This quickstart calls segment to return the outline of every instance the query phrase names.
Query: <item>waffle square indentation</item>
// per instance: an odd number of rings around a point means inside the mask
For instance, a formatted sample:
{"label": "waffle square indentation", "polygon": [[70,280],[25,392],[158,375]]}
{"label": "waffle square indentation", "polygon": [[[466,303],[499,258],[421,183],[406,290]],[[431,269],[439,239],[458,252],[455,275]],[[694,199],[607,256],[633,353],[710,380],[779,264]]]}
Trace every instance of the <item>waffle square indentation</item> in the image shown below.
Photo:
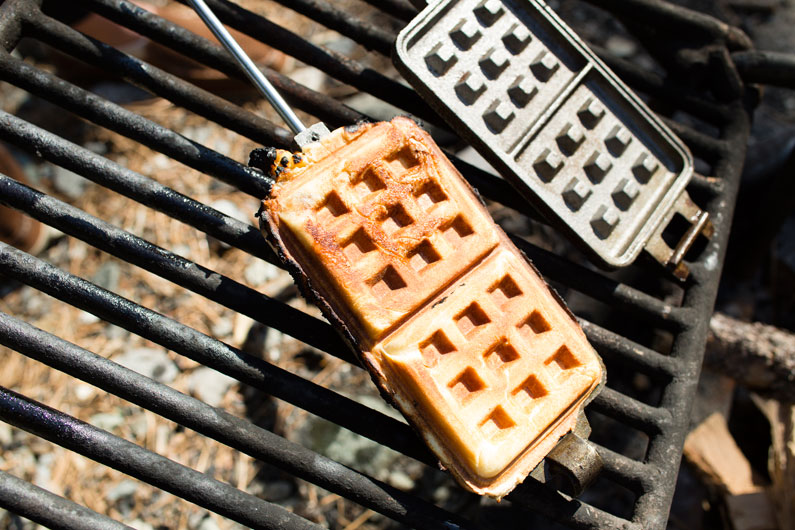
{"label": "waffle square indentation", "polygon": [[508,32],[503,37],[503,43],[508,50],[515,55],[524,50],[532,39],[530,31],[522,24],[514,24]]}
{"label": "waffle square indentation", "polygon": [[474,368],[468,367],[447,384],[451,392],[456,399],[461,402],[465,402],[472,398],[474,394],[486,388],[486,384]]}
{"label": "waffle square indentation", "polygon": [[424,362],[426,366],[432,367],[438,364],[439,360],[442,356],[450,353],[456,350],[454,345],[442,330],[437,330],[427,339],[420,343],[420,351],[423,357]]}
{"label": "waffle square indentation", "polygon": [[366,254],[377,249],[376,247],[364,229],[360,227],[354,233],[348,240],[343,243],[343,251],[347,258],[353,263],[357,262]]}
{"label": "waffle square indentation", "polygon": [[619,182],[612,194],[613,200],[618,207],[623,210],[628,210],[639,194],[639,188],[636,182],[628,178],[622,178]]}
{"label": "waffle square indentation", "polygon": [[648,182],[659,167],[659,164],[655,158],[647,153],[641,153],[637,158],[633,166],[632,171],[636,179],[642,184],[644,184]]}
{"label": "waffle square indentation", "polygon": [[540,334],[551,330],[551,326],[545,317],[537,310],[533,310],[525,319],[521,320],[518,326],[520,331],[532,331],[533,334]]}
{"label": "waffle square indentation", "polygon": [[537,399],[546,396],[549,392],[547,388],[546,388],[536,375],[531,374],[517,387],[512,391],[512,395],[516,396],[525,400],[532,399]]}
{"label": "waffle square indentation", "polygon": [[501,3],[497,0],[484,0],[474,10],[475,15],[482,25],[488,27],[494,24],[504,13],[504,9]]}
{"label": "waffle square indentation", "polygon": [[457,46],[463,50],[468,50],[481,36],[481,32],[479,26],[472,19],[464,18],[457,23],[450,32],[450,37]]}
{"label": "waffle square indentation", "polygon": [[544,364],[550,365],[553,363],[557,365],[561,370],[567,370],[578,367],[582,364],[574,355],[568,347],[568,346],[564,344],[558,348],[558,349]]}
{"label": "waffle square indentation", "polygon": [[512,102],[519,108],[525,107],[538,92],[538,89],[533,80],[530,76],[523,76],[519,75],[514,81],[507,91]]}
{"label": "waffle square indentation", "polygon": [[500,47],[501,48],[493,48],[489,49],[479,62],[481,69],[488,78],[492,80],[496,79],[506,69],[510,63],[510,58],[508,53],[505,49]]}
{"label": "waffle square indentation", "polygon": [[479,74],[471,72],[466,72],[461,78],[454,88],[454,90],[461,101],[467,105],[471,105],[486,91],[486,85],[483,77]]}
{"label": "waffle square indentation", "polygon": [[410,265],[414,270],[419,272],[429,265],[440,260],[441,256],[431,243],[427,239],[422,241],[419,245],[410,251],[408,255]]}
{"label": "waffle square indentation", "polygon": [[608,238],[615,228],[619,221],[619,216],[617,210],[610,206],[600,205],[591,220],[591,225],[596,235],[602,239]]}
{"label": "waffle square indentation", "polygon": [[432,48],[425,58],[426,65],[431,73],[438,77],[443,76],[458,60],[454,46],[450,43],[439,42]]}
{"label": "waffle square indentation", "polygon": [[325,212],[333,217],[338,217],[350,211],[348,207],[344,203],[336,191],[331,191],[320,204],[318,210],[321,215]]}
{"label": "waffle square indentation", "polygon": [[627,129],[621,125],[615,125],[611,130],[605,140],[605,144],[610,152],[615,156],[620,156],[624,152],[631,141],[632,137],[628,129]]}
{"label": "waffle square indentation", "polygon": [[472,302],[466,309],[454,317],[454,318],[459,329],[465,337],[468,337],[476,332],[477,330],[491,321],[487,314],[477,302]]}
{"label": "waffle square indentation", "polygon": [[593,129],[599,122],[605,114],[605,108],[597,101],[590,96],[583,104],[578,111],[577,114],[582,124],[589,129]]}
{"label": "waffle square indentation", "polygon": [[420,185],[414,194],[418,205],[424,210],[429,210],[435,204],[447,200],[448,196],[437,182],[430,180]]}
{"label": "waffle square indentation", "polygon": [[493,101],[483,114],[483,118],[489,129],[496,133],[503,131],[508,124],[510,122],[515,118],[515,112],[511,105],[504,101],[498,99]]}
{"label": "waffle square indentation", "polygon": [[453,246],[460,240],[474,233],[475,232],[463,216],[457,215],[450,223],[443,226],[442,229],[444,236]]}
{"label": "waffle square indentation", "polygon": [[479,425],[485,437],[492,438],[513,427],[517,424],[499,404],[481,421]]}
{"label": "waffle square indentation", "polygon": [[407,284],[397,271],[392,265],[389,265],[372,278],[368,282],[376,295],[382,297],[393,291],[406,287]]}
{"label": "waffle square indentation", "polygon": [[520,358],[520,356],[517,350],[504,338],[499,343],[485,353],[486,364],[493,370],[499,370],[506,367],[507,364]]}
{"label": "waffle square indentation", "polygon": [[386,186],[382,178],[372,168],[368,168],[361,174],[361,178],[356,182],[355,187],[361,195],[384,189]]}
{"label": "waffle square indentation", "polygon": [[523,293],[515,281],[510,275],[506,274],[503,278],[489,288],[488,292],[490,293],[492,300],[497,307],[503,308],[506,303],[511,299],[521,295]]}
{"label": "waffle square indentation", "polygon": [[585,181],[573,176],[564,189],[562,196],[567,206],[573,211],[579,210],[593,192],[591,188]]}
{"label": "waffle square indentation", "polygon": [[546,51],[543,51],[538,54],[529,67],[539,81],[545,82],[552,78],[552,77],[560,67],[560,64],[552,54]]}
{"label": "waffle square indentation", "polygon": [[398,203],[388,207],[386,211],[382,216],[382,222],[381,226],[383,231],[388,235],[390,235],[399,229],[413,223],[413,220],[402,205]]}

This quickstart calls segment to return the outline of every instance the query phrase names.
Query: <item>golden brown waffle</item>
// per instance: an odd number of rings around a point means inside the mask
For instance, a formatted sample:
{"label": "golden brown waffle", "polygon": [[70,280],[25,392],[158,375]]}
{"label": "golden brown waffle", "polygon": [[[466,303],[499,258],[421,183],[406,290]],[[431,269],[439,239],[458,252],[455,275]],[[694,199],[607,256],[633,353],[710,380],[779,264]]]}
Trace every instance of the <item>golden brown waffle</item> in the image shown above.
{"label": "golden brown waffle", "polygon": [[397,118],[392,121],[337,130],[302,153],[276,152],[273,169],[277,179],[270,197],[263,202],[262,225],[268,239],[289,266],[297,280],[356,347],[378,386],[404,413],[459,482],[476,492],[501,498],[526,476],[574,425],[578,409],[603,379],[603,366],[572,316],[490,217],[473,192],[427,134],[407,118]]}

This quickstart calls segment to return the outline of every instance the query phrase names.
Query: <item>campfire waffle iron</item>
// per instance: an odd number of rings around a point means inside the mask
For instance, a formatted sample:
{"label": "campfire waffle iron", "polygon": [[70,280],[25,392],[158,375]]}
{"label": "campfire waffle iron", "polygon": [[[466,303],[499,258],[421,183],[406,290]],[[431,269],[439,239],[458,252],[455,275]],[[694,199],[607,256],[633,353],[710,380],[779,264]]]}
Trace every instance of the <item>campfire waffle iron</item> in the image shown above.
{"label": "campfire waffle iron", "polygon": [[[444,0],[432,2],[398,35],[394,56],[396,66],[424,98],[491,163],[528,200],[603,266],[619,267],[631,264],[644,248],[682,280],[689,274],[682,258],[700,232],[710,238],[713,229],[707,215],[691,201],[685,189],[693,170],[692,158],[686,147],[584,44],[543,2],[536,0]],[[675,215],[680,213],[690,225],[673,249],[661,237]]]}
{"label": "campfire waffle iron", "polygon": [[271,150],[265,160],[254,156],[277,180],[260,213],[264,233],[297,281],[352,343],[381,391],[413,424],[446,468],[469,490],[499,498],[505,495],[531,471],[567,432],[574,430],[579,411],[605,379],[601,361],[587,341],[575,319],[494,222],[457,171],[425,132],[406,117],[385,122],[338,129],[298,153]]}
{"label": "campfire waffle iron", "polygon": [[502,498],[521,482],[567,434],[567,440],[557,452],[573,455],[592,478],[599,466],[599,456],[571,431],[584,431],[582,408],[604,383],[604,367],[571,313],[493,221],[470,187],[425,131],[408,118],[341,128],[330,133],[322,123],[306,129],[201,0],[190,3],[297,134],[295,141],[301,152],[261,148],[252,154],[251,164],[269,173],[275,181],[258,214],[263,233],[309,299],[313,299],[354,348],[383,395],[399,408],[461,485],[477,493]]}

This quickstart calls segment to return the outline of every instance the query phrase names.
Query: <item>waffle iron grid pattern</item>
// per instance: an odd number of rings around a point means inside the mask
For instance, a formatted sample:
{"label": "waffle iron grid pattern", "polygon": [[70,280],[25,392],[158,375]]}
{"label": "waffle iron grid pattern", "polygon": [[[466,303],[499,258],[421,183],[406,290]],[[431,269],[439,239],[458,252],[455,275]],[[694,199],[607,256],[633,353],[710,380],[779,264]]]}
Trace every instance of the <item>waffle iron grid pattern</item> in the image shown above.
{"label": "waffle iron grid pattern", "polygon": [[529,198],[563,222],[573,236],[589,248],[600,261],[610,266],[625,266],[636,257],[690,177],[693,165],[685,148],[635,99],[572,34],[563,33],[562,23],[549,14],[540,3],[491,0],[466,0],[437,3],[401,32],[397,45],[397,64],[419,91],[436,105],[444,117],[463,130],[472,144]]}

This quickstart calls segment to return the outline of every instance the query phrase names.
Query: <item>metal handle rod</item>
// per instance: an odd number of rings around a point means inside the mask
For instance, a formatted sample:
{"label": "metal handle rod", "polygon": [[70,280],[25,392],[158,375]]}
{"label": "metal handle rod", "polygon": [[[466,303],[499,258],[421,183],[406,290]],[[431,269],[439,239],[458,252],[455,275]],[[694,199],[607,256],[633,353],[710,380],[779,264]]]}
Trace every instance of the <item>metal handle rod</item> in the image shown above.
{"label": "metal handle rod", "polygon": [[233,56],[248,77],[264,97],[265,96],[289,127],[295,135],[307,129],[305,126],[277,91],[229,33],[203,0],[189,0],[190,4],[216,37]]}

